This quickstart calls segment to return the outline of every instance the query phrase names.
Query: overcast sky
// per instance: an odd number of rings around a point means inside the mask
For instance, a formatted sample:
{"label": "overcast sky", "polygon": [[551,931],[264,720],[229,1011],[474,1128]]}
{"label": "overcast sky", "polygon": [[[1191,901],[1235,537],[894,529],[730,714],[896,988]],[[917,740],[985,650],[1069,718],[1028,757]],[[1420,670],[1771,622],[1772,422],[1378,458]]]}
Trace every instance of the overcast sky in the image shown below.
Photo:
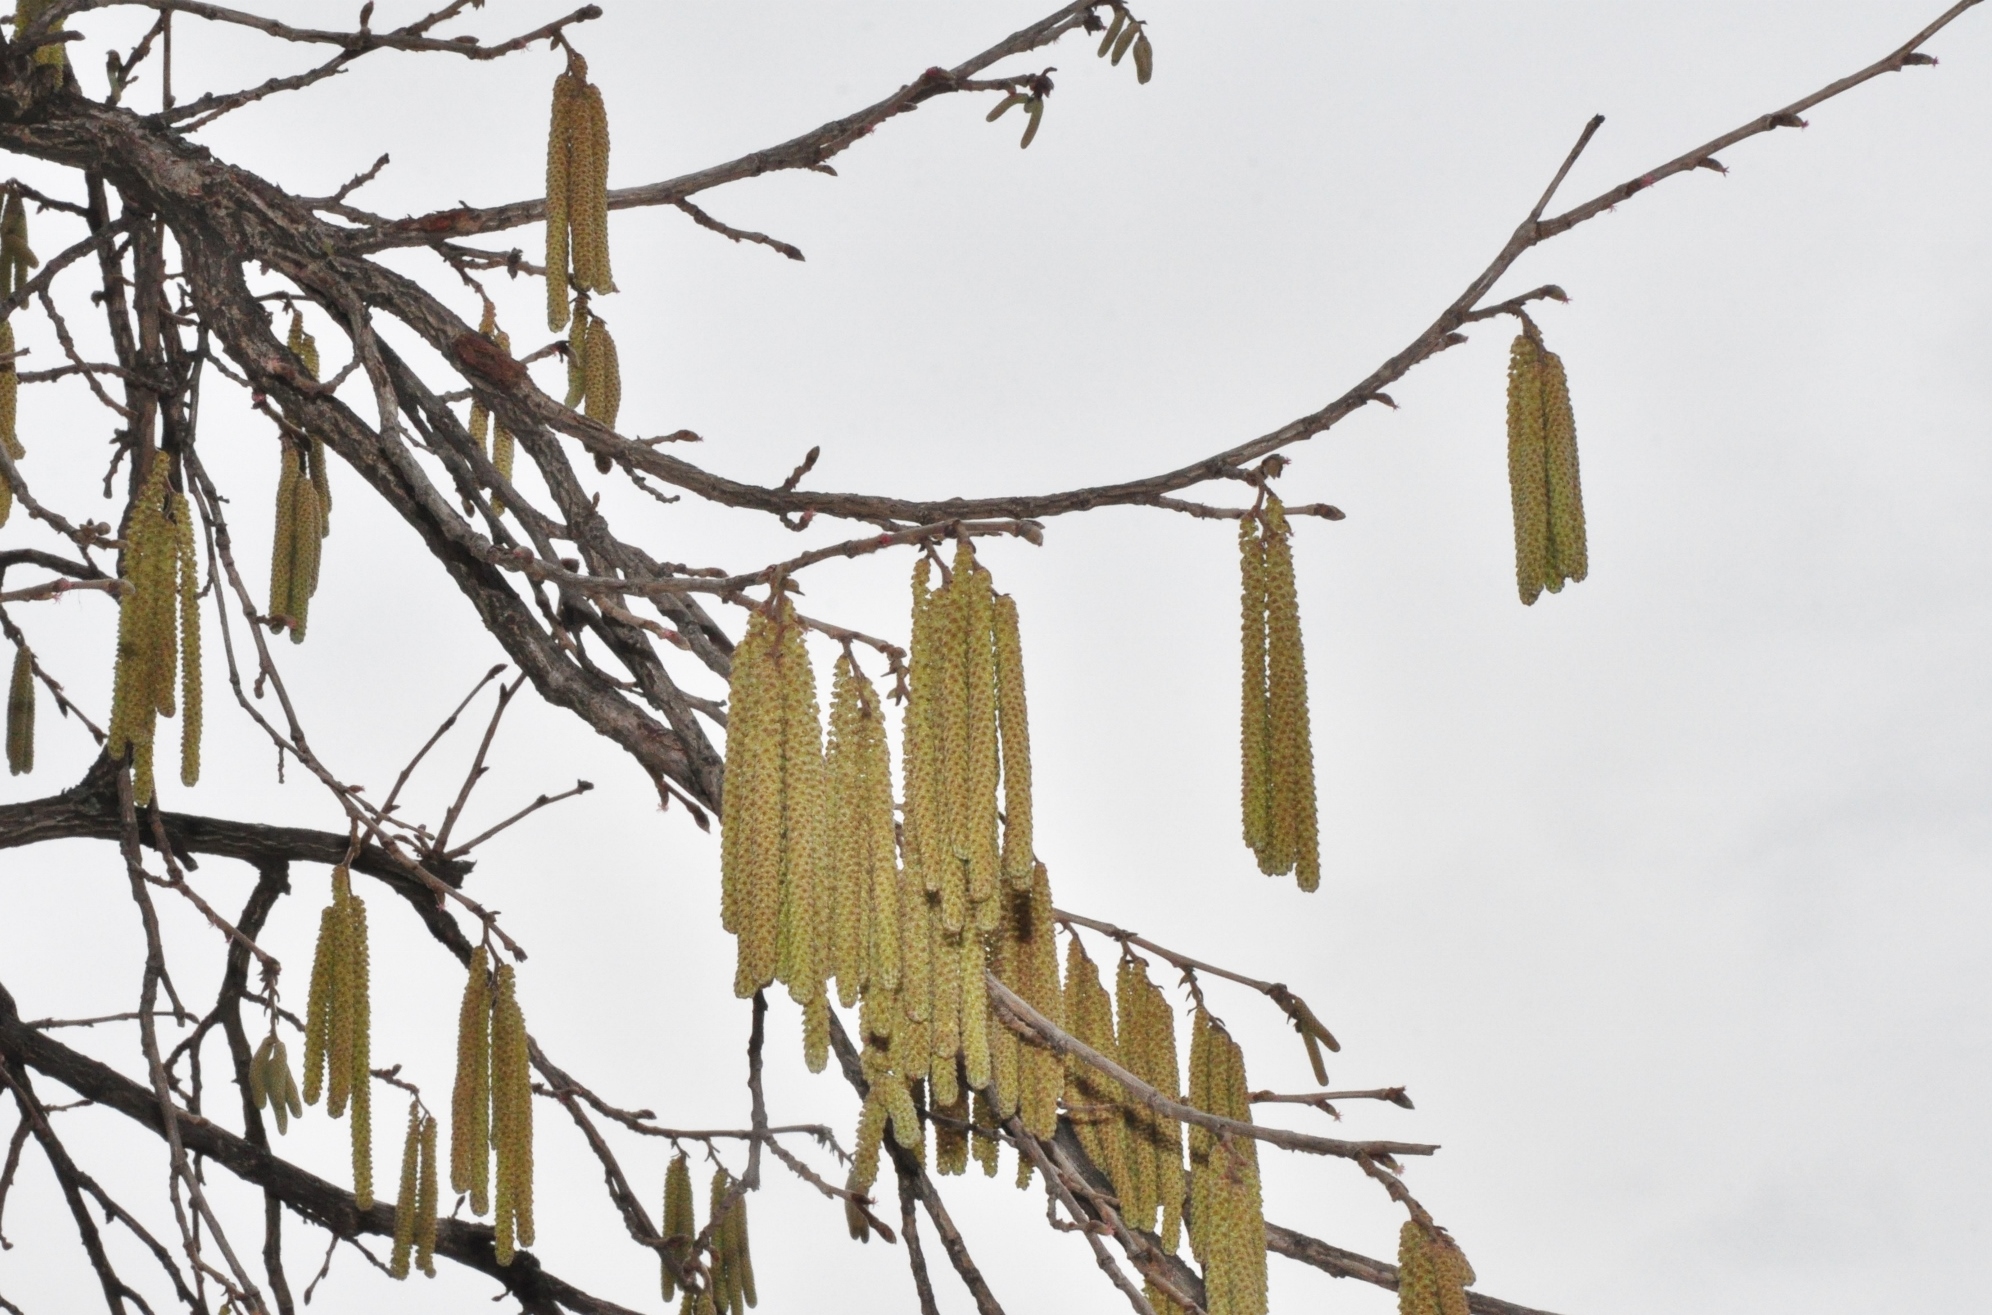
{"label": "overcast sky", "polygon": [[[1407,1084],[1417,1104],[1267,1115],[1305,1130],[1444,1143],[1407,1181],[1471,1256],[1486,1292],[1567,1314],[1965,1308],[1981,1298],[1992,1145],[1981,1110],[1988,1081],[1992,542],[1988,542],[1992,15],[1969,14],[1929,46],[1941,65],[1883,77],[1734,150],[1527,256],[1501,295],[1554,280],[1573,298],[1538,315],[1571,378],[1590,527],[1591,579],[1526,609],[1515,598],[1503,425],[1508,324],[1488,324],[1295,457],[1287,499],[1336,502],[1349,519],[1297,530],[1326,874],[1316,895],[1260,877],[1236,833],[1236,558],[1231,528],[1156,510],[1112,510],[1050,522],[1043,547],[990,543],[983,556],[1022,611],[1036,753],[1038,845],[1061,905],[1295,988],[1343,1039],[1335,1086]],[[1939,2],[1151,4],[1152,85],[1075,39],[1005,68],[1058,67],[1041,135],[1027,152],[981,97],[947,98],[889,123],[821,175],[769,176],[699,198],[719,218],[799,244],[807,263],[723,241],[674,211],[618,213],[613,229],[627,434],[702,433],[693,457],[730,476],[772,483],[821,444],[810,487],[939,496],[1042,491],[1166,470],[1313,411],[1411,340],[1498,250],[1593,112],[1608,119],[1561,194],[1573,204],[1880,57],[1940,10]],[[531,951],[520,990],[548,1052],[609,1099],[683,1126],[741,1125],[747,1007],[730,996],[732,944],[717,925],[717,850],[617,750],[527,693],[508,720],[468,825],[586,776],[600,787],[494,845],[472,883]],[[616,187],[671,176],[788,138],[1039,17],[1033,4],[620,4],[576,35],[608,102]],[[394,161],[355,201],[390,216],[538,195],[553,55],[539,49],[491,64],[375,53],[335,82],[234,115],[202,135],[219,155],[323,195],[389,150]],[[375,795],[499,651],[412,536],[344,469],[309,642],[278,654],[318,752]],[[81,842],[0,854],[0,976],[31,1018],[132,1008],[140,935],[112,846]],[[763,1310],[913,1308],[901,1250],[847,1242],[840,1210],[773,1165],[753,1207]],[[1054,1233],[1004,1174],[942,1183],[1011,1312],[1102,1312],[1118,1305],[1078,1237]],[[657,1309],[654,1262],[626,1239],[579,1136],[541,1103],[540,1252],[551,1269],[637,1309]],[[457,968],[375,889],[376,1055],[440,1095],[451,1073]],[[340,828],[318,785],[275,782],[273,754],[233,705],[210,641],[207,777],[170,807]],[[851,533],[609,490],[607,504],[655,557],[745,570]],[[0,1293],[37,1315],[98,1300],[46,1167],[31,1152],[5,1216]],[[1399,1212],[1349,1165],[1268,1157],[1268,1218],[1373,1256],[1392,1256]],[[25,474],[71,516],[117,517],[97,496],[110,425],[79,385],[24,394]],[[277,450],[268,426],[217,385],[201,437],[260,589]],[[51,667],[98,717],[107,708],[113,612],[92,596],[13,609]],[[908,553],[809,571],[811,613],[904,640]],[[87,1110],[61,1116],[83,1163],[168,1234],[158,1142]],[[343,1249],[314,1305],[331,1310],[483,1310],[494,1284],[475,1274],[390,1285]],[[183,21],[175,86],[182,98],[303,66],[297,50]],[[776,1121],[855,1123],[850,1090],[801,1067],[794,1007],[773,1005],[769,1092]],[[1309,1087],[1302,1049],[1260,997],[1214,983],[1212,1004],[1244,1040],[1254,1087]],[[299,1007],[325,873],[301,868],[265,935]],[[1387,1312],[1390,1294],[1271,1258],[1274,1309]],[[10,801],[51,793],[81,776],[91,747],[43,703],[39,770],[0,786]],[[222,945],[170,902],[176,981],[191,1002],[213,997]],[[343,1128],[310,1111],[286,1150],[343,1182]],[[540,285],[490,280],[517,348],[542,342]],[[96,93],[107,40],[137,18],[90,15],[72,59]],[[473,748],[447,741],[416,802],[440,814]],[[480,33],[524,31],[563,7],[509,0],[475,16]],[[659,1194],[666,1147],[633,1137],[617,1145],[645,1197]],[[196,878],[221,908],[239,909],[252,874],[216,858]],[[390,1196],[401,1105],[377,1098],[377,1174]],[[476,301],[433,260],[397,255],[471,319]],[[316,1272],[324,1235],[291,1221],[292,1286]],[[136,1073],[129,1035],[63,1033]],[[44,318],[15,317],[32,364],[59,353]],[[238,1248],[256,1251],[260,1202],[228,1198]],[[18,176],[72,198],[78,182],[27,160]],[[352,5],[294,4],[303,21],[349,24]],[[55,546],[17,511],[0,544]],[[111,1232],[122,1266],[158,1292],[144,1256]],[[943,1310],[972,1309],[934,1250]],[[37,231],[44,256],[74,238],[53,219]]]}

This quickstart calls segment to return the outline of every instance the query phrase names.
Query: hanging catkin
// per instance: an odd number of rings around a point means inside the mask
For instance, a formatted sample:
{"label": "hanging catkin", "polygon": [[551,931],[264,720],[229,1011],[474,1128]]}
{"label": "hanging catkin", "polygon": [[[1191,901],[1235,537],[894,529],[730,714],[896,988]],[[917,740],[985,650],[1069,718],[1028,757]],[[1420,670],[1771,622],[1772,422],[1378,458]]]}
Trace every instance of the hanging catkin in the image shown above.
{"label": "hanging catkin", "polygon": [[[511,480],[515,458],[515,438],[500,420],[494,424],[494,418],[482,400],[472,400],[467,427],[473,442],[480,452],[486,453],[498,475],[507,482]],[[478,332],[509,358],[511,350],[509,334],[497,328],[495,305],[486,298]],[[505,509],[502,494],[493,493],[490,506],[495,515],[504,515]],[[466,499],[465,512],[472,510]]]}
{"label": "hanging catkin", "polygon": [[[1067,1115],[1089,1157],[1113,1185],[1116,1194],[1126,1194],[1129,1184],[1121,1089],[1114,1080],[1076,1058],[1065,1061],[1064,1103]],[[1072,1036],[1106,1057],[1118,1060],[1112,1001],[1099,979],[1098,970],[1075,934],[1068,939],[1065,984],[1065,1026]]]}
{"label": "hanging catkin", "polygon": [[1533,605],[1543,589],[1559,593],[1566,581],[1582,581],[1588,574],[1588,557],[1574,421],[1562,361],[1542,344],[1530,325],[1512,343],[1508,379],[1508,456],[1515,533],[1518,592],[1525,605]]}
{"label": "hanging catkin", "polygon": [[488,951],[481,944],[473,953],[460,1006],[456,1075],[452,1098],[451,1190],[469,1196],[472,1213],[481,1216],[489,1210],[489,1178],[491,1098],[491,1005],[489,983],[490,964]]}
{"label": "hanging catkin", "polygon": [[[1204,1271],[1208,1311],[1213,1315],[1266,1315],[1265,1236],[1255,1142],[1250,1138],[1224,1136],[1192,1124],[1190,1131],[1190,1239]],[[1252,1120],[1242,1053],[1220,1024],[1200,1007],[1193,1018],[1188,1103],[1207,1112],[1244,1123]]]}
{"label": "hanging catkin", "polygon": [[733,657],[727,745],[727,783],[722,812],[722,919],[738,939],[736,993],[744,998],[778,978],[802,1004],[823,991],[831,949],[818,889],[830,884],[824,849],[824,767],[814,679],[801,629],[785,595],[779,593],[770,608],[755,612]]}
{"label": "hanging catkin", "polygon": [[967,1163],[968,1144],[969,1094],[957,1087],[953,1099],[945,1102],[936,1101],[933,1109],[934,1121],[935,1168],[937,1173],[949,1176],[963,1174]]}
{"label": "hanging catkin", "polygon": [[[1016,900],[1011,906],[1014,920],[1008,931],[1015,947],[1010,953],[1016,979],[1005,982],[1054,1025],[1065,1027],[1068,1022],[1060,979],[1052,899],[1046,867],[1038,863],[1029,899]],[[1066,1080],[1061,1057],[1039,1046],[1022,1047],[1019,1056],[1019,1113],[1027,1131],[1040,1138],[1051,1138],[1056,1132],[1058,1103]]]}
{"label": "hanging catkin", "polygon": [[1465,1290],[1475,1279],[1472,1268],[1455,1241],[1441,1227],[1427,1227],[1416,1220],[1407,1220],[1401,1228],[1398,1258],[1400,1315],[1466,1315],[1470,1308]]}
{"label": "hanging catkin", "polygon": [[308,443],[302,450],[287,440],[282,447],[273,539],[269,613],[273,622],[280,621],[288,627],[293,643],[302,643],[306,632],[309,604],[317,588],[322,542],[326,532],[325,510],[320,479],[314,475]]}
{"label": "hanging catkin", "polygon": [[1241,791],[1244,836],[1266,875],[1293,872],[1302,891],[1314,891],[1319,885],[1319,847],[1304,655],[1288,525],[1279,498],[1267,493],[1263,509],[1242,519],[1240,530],[1242,602]]}
{"label": "hanging catkin", "polygon": [[31,773],[34,766],[34,737],[36,702],[32,660],[25,645],[16,645],[9,685],[6,719],[6,752],[10,774],[17,775]]}
{"label": "hanging catkin", "polygon": [[[16,0],[14,30],[17,34],[49,7],[53,0]],[[57,40],[38,47],[34,53],[33,62],[39,65],[60,67],[66,64],[66,43]],[[48,36],[53,37],[63,31],[63,20],[58,20],[49,30]]]}
{"label": "hanging catkin", "polygon": [[621,402],[621,380],[616,345],[605,324],[591,314],[588,325],[583,365],[586,414],[612,430],[615,426]]}
{"label": "hanging catkin", "polygon": [[40,262],[30,246],[28,220],[25,199],[18,191],[9,191],[4,209],[0,211],[0,294],[11,296],[20,291],[28,280],[30,270],[38,266]]}
{"label": "hanging catkin", "polygon": [[516,974],[511,964],[502,964],[497,968],[491,1027],[492,1146],[495,1152],[495,1251],[499,1265],[509,1264],[517,1247],[532,1246],[534,1239],[533,1189],[533,1131],[530,1062],[525,1025],[516,997]]}
{"label": "hanging catkin", "polygon": [[252,1102],[260,1109],[266,1106],[270,1109],[280,1135],[286,1133],[289,1119],[301,1115],[302,1105],[296,1081],[291,1072],[285,1044],[272,1032],[267,1036],[252,1058],[249,1069]]}
{"label": "hanging catkin", "polygon": [[330,1116],[349,1115],[355,1195],[361,1209],[372,1208],[372,1184],[370,1108],[370,1045],[369,954],[364,901],[351,893],[349,871],[342,865],[332,871],[332,899],[322,913],[307,1010],[304,1100],[315,1105],[323,1093]]}
{"label": "hanging catkin", "polygon": [[405,1280],[409,1272],[416,1229],[418,1185],[423,1118],[419,1101],[411,1101],[408,1124],[405,1138],[395,1216],[395,1228],[388,1272],[392,1278]]}
{"label": "hanging catkin", "polygon": [[415,1265],[428,1277],[435,1277],[434,1252],[438,1228],[439,1181],[438,1168],[438,1124],[436,1118],[424,1116],[421,1135],[421,1156],[416,1203],[415,1244]]}
{"label": "hanging catkin", "polygon": [[181,784],[187,788],[196,785],[200,774],[200,748],[203,718],[198,565],[192,512],[185,496],[176,492],[171,499],[176,529],[176,558],[180,648]]}
{"label": "hanging catkin", "polygon": [[[12,355],[15,349],[12,324],[9,320],[0,320],[0,359],[0,391],[0,445],[10,460],[18,462],[25,457],[25,449],[17,437],[18,374]],[[13,500],[13,490],[4,473],[0,473],[0,526],[4,526],[10,517]]]}
{"label": "hanging catkin", "polygon": [[670,1259],[662,1263],[661,1295],[668,1302],[675,1294],[677,1285],[672,1273],[672,1261],[681,1266],[690,1256],[692,1242],[697,1233],[694,1197],[687,1156],[681,1150],[672,1160],[666,1172],[662,1213],[662,1235]]}
{"label": "hanging catkin", "polygon": [[1026,692],[1016,603],[1010,595],[998,595],[994,601],[995,652],[1002,753],[1005,816],[1002,858],[1003,875],[1015,889],[1027,890],[1031,884],[1034,865],[1030,746]]}
{"label": "hanging catkin", "polygon": [[603,294],[614,290],[608,250],[606,185],[609,155],[608,125],[600,90],[587,82],[587,62],[570,48],[567,67],[554,83],[547,160],[547,233],[546,256],[549,329],[565,328],[569,318],[568,285]]}

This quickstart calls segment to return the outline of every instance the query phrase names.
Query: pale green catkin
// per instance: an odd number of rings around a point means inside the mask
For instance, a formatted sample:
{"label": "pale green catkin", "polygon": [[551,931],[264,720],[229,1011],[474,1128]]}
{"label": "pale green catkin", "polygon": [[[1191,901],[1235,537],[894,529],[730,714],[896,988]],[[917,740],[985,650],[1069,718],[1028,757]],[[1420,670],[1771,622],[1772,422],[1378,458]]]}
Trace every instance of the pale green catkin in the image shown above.
{"label": "pale green catkin", "polygon": [[1522,602],[1532,605],[1544,590],[1558,593],[1566,582],[1582,581],[1588,575],[1588,553],[1574,420],[1562,360],[1543,345],[1531,326],[1518,335],[1511,346],[1507,404],[1508,456],[1516,548],[1517,585]]}
{"label": "pale green catkin", "polygon": [[416,1229],[422,1122],[420,1103],[411,1101],[407,1131],[405,1138],[395,1215],[395,1226],[388,1272],[392,1278],[405,1280],[409,1272]]}
{"label": "pale green catkin", "polygon": [[34,730],[36,705],[32,661],[25,645],[16,645],[9,686],[6,720],[6,753],[10,774],[17,775],[31,773],[34,766]]}
{"label": "pale green catkin", "polygon": [[469,1195],[472,1212],[480,1217],[488,1211],[491,1101],[491,1013],[489,983],[490,965],[488,951],[481,945],[473,953],[460,1006],[456,1072],[451,1111],[451,1190]]}
{"label": "pale green catkin", "polygon": [[[697,1233],[694,1198],[687,1157],[681,1150],[672,1160],[667,1170],[662,1208],[662,1236],[674,1260],[681,1266],[690,1257],[692,1241]],[[661,1296],[668,1302],[675,1294],[676,1284],[670,1263],[662,1263]]]}
{"label": "pale green catkin", "polygon": [[1016,601],[1009,595],[998,595],[994,602],[994,631],[1005,811],[1002,858],[1003,876],[1014,889],[1027,891],[1033,878],[1034,848],[1030,745],[1026,691]]}
{"label": "pale green catkin", "polygon": [[1293,872],[1301,891],[1316,891],[1320,876],[1315,787],[1305,664],[1289,530],[1280,501],[1269,494],[1264,512],[1268,630],[1268,740],[1269,788],[1266,850],[1261,853],[1261,869],[1270,873]]}
{"label": "pale green catkin", "polygon": [[495,1184],[495,1247],[499,1264],[509,1264],[517,1247],[532,1245],[535,1236],[533,1202],[534,1179],[531,1074],[526,1029],[516,995],[516,973],[511,964],[503,964],[497,969],[492,1019],[492,1139],[496,1161]]}

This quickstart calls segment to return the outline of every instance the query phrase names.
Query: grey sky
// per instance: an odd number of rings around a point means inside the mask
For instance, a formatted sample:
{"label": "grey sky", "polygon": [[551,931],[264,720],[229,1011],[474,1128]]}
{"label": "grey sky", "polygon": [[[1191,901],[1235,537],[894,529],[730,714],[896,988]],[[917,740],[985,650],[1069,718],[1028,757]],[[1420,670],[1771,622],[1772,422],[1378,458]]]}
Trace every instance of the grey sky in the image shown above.
{"label": "grey sky", "polygon": [[[1409,1084],[1418,1111],[1349,1105],[1337,1133],[1443,1142],[1408,1179],[1499,1296],[1569,1314],[1963,1307],[1981,1292],[1992,1146],[1977,1108],[1987,1084],[1992,591],[1987,430],[1992,15],[1970,14],[1930,45],[1942,64],[1886,76],[1735,150],[1524,258],[1504,292],[1556,281],[1573,297],[1537,317],[1571,374],[1590,524],[1592,579],[1524,609],[1515,598],[1502,423],[1508,325],[1484,324],[1369,410],[1297,450],[1285,493],[1348,511],[1297,534],[1327,874],[1317,895],[1259,877],[1236,834],[1236,557],[1230,526],[1136,509],[1052,521],[1043,547],[995,543],[984,558],[1021,607],[1033,705],[1039,844],[1061,904],[1301,991],[1343,1039],[1336,1085]],[[700,198],[719,218],[799,244],[807,263],[728,243],[672,211],[614,217],[625,433],[702,433],[695,461],[769,483],[822,444],[810,487],[942,495],[1059,489],[1178,466],[1314,410],[1410,340],[1500,248],[1592,112],[1609,118],[1561,194],[1580,200],[1877,58],[1940,10],[1936,1],[1417,5],[1147,3],[1158,71],[1146,88],[1075,40],[1016,66],[1059,68],[1033,148],[966,96],[896,119],[820,175],[756,179]],[[527,694],[503,734],[482,817],[584,776],[602,787],[493,849],[474,881],[532,952],[520,986],[534,1032],[605,1097],[689,1127],[740,1124],[746,1007],[730,997],[732,942],[718,928],[716,850],[609,746]],[[623,4],[577,36],[610,108],[614,186],[662,178],[794,135],[1040,16],[1032,4]],[[356,201],[390,215],[537,195],[553,55],[538,50],[489,65],[376,54],[331,84],[236,115],[204,134],[219,154],[322,194],[391,150],[394,163]],[[376,793],[497,652],[460,598],[350,472],[334,469],[339,497],[309,643],[278,654],[320,753]],[[0,858],[0,966],[30,1017],[130,1008],[138,935],[112,848],[74,843]],[[763,1310],[914,1308],[899,1250],[847,1242],[839,1209],[776,1169],[754,1205]],[[1118,1304],[1079,1238],[1054,1233],[1003,1175],[942,1184],[1009,1310],[1092,1313]],[[583,1144],[541,1103],[541,1252],[616,1300],[655,1310],[654,1265],[624,1237]],[[375,1052],[438,1093],[447,1088],[458,973],[379,899]],[[271,752],[233,707],[211,651],[208,778],[175,807],[334,827],[318,786],[274,783]],[[747,569],[850,532],[609,492],[657,557]],[[0,1290],[34,1315],[96,1300],[44,1166],[31,1160],[6,1214]],[[1370,1255],[1391,1255],[1399,1213],[1350,1166],[1311,1160],[1268,1169],[1268,1217]],[[24,397],[25,470],[44,499],[95,516],[108,425],[78,385]],[[218,386],[203,438],[260,588],[276,459],[267,426]],[[93,711],[107,706],[111,609],[85,598],[15,609],[52,666]],[[903,637],[908,554],[810,571],[812,614]],[[795,1008],[773,1007],[770,1094],[777,1119],[853,1125],[849,1090],[801,1068]],[[388,1285],[346,1253],[317,1299],[332,1310],[484,1309],[484,1279]],[[1254,1086],[1307,1087],[1305,1055],[1263,1000],[1220,986],[1212,1003],[1245,1041]],[[99,1176],[151,1201],[164,1165],[153,1141],[88,1111],[65,1116]],[[181,95],[265,77],[260,39],[181,28]],[[1392,1310],[1389,1295],[1272,1258],[1274,1309]],[[300,871],[267,936],[298,1007],[324,873]],[[49,793],[81,775],[88,746],[44,704],[40,770],[0,786],[9,800]],[[182,992],[211,997],[220,946],[172,908]],[[516,346],[542,342],[539,283],[491,281]],[[339,1179],[344,1131],[311,1111],[289,1149]],[[118,16],[88,18],[75,62],[94,91]],[[482,32],[525,28],[562,7],[510,1],[476,20]],[[240,907],[247,874],[215,859],[200,878],[221,907]],[[440,813],[470,747],[456,741],[419,801]],[[665,1148],[641,1142],[626,1159],[646,1197],[660,1191]],[[383,1092],[375,1159],[387,1180],[402,1114]],[[315,1273],[323,1235],[291,1229],[293,1284]],[[469,317],[475,301],[431,262],[400,256]],[[37,364],[58,348],[33,312],[15,318]],[[296,4],[310,22],[350,23],[350,5]],[[237,1197],[228,1216],[254,1238],[261,1204]],[[21,161],[19,177],[75,194],[56,171]],[[126,1037],[68,1034],[129,1063]],[[943,1309],[971,1309],[943,1267]],[[18,514],[0,540],[42,544]],[[1322,1115],[1267,1116],[1326,1133]]]}

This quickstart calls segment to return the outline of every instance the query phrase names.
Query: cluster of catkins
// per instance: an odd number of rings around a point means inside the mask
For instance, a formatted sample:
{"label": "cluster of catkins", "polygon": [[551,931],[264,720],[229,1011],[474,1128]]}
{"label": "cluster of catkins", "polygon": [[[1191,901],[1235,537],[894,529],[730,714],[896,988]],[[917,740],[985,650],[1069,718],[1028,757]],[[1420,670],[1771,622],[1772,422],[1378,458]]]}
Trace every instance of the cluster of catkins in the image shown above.
{"label": "cluster of catkins", "polygon": [[1471,1266],[1455,1241],[1442,1229],[1407,1219],[1400,1231],[1398,1266],[1400,1315],[1467,1315],[1470,1308],[1465,1289],[1476,1278]]}
{"label": "cluster of catkins", "polygon": [[[732,1192],[735,1181],[723,1167],[716,1169],[710,1185],[706,1277],[702,1286],[683,1285],[681,1315],[738,1315],[759,1304],[748,1235],[746,1194]],[[663,1257],[661,1287],[665,1301],[679,1294],[680,1284],[673,1270],[683,1273],[692,1257],[699,1237],[688,1160],[682,1151],[670,1162],[665,1179],[662,1234],[667,1256]]]}
{"label": "cluster of catkins", "polygon": [[192,513],[185,495],[170,485],[168,456],[155,450],[132,503],[126,522],[112,714],[107,752],[114,762],[131,752],[136,803],[147,804],[153,796],[153,747],[158,716],[175,716],[176,702],[182,718],[181,781],[190,787],[198,780],[200,764],[201,690],[199,587]]}
{"label": "cluster of catkins", "polygon": [[[586,61],[570,48],[567,69],[557,77],[553,92],[547,160],[546,279],[549,329],[569,328],[567,355],[569,387],[566,406],[585,407],[586,414],[613,429],[620,406],[621,384],[616,346],[605,324],[591,309],[589,295],[614,293],[608,237],[607,177],[611,142],[601,89],[588,82]],[[597,455],[598,468],[607,469],[608,457]]]}
{"label": "cluster of catkins", "polygon": [[517,997],[515,968],[503,963],[492,973],[490,953],[481,945],[472,955],[460,1008],[457,1069],[452,1104],[451,1189],[468,1195],[472,1212],[481,1216],[494,1207],[495,1252],[499,1264],[510,1264],[517,1248],[534,1242],[531,1077],[527,1032]]}
{"label": "cluster of catkins", "polygon": [[435,1275],[433,1257],[436,1239],[438,1195],[437,1119],[427,1114],[418,1099],[411,1102],[408,1128],[405,1141],[395,1219],[395,1231],[388,1273],[396,1279],[404,1279],[409,1275],[412,1250],[414,1266],[431,1278]]}
{"label": "cluster of catkins", "polygon": [[1243,825],[1246,843],[1256,853],[1261,871],[1271,876],[1293,872],[1302,891],[1316,891],[1320,877],[1316,802],[1303,647],[1288,523],[1280,500],[1268,492],[1260,509],[1240,519],[1242,602],[1242,695],[1241,740]]}
{"label": "cluster of catkins", "polygon": [[1545,347],[1531,324],[1512,343],[1508,377],[1507,419],[1509,470],[1515,535],[1517,584],[1522,603],[1532,605],[1544,589],[1559,593],[1565,582],[1584,581],[1589,570],[1574,420],[1562,361]]}
{"label": "cluster of catkins", "polygon": [[[486,453],[499,476],[509,482],[514,468],[516,443],[514,436],[501,421],[495,423],[487,407],[480,401],[473,401],[470,409],[468,426],[471,437],[480,452]],[[511,346],[509,334],[497,327],[495,305],[486,299],[478,332],[509,357]],[[501,495],[492,498],[492,510],[497,514],[503,515],[504,507]],[[465,511],[470,512],[470,506],[466,502]]]}
{"label": "cluster of catkins", "polygon": [[[1265,1230],[1255,1141],[1246,1137],[1230,1137],[1193,1124],[1189,1130],[1191,1243],[1203,1267],[1209,1315],[1263,1315],[1267,1308]],[[1188,1103],[1209,1113],[1240,1122],[1250,1123],[1250,1101],[1242,1050],[1216,1019],[1200,1006],[1192,1019]]]}
{"label": "cluster of catkins", "polygon": [[258,1109],[270,1108],[280,1134],[287,1132],[289,1119],[302,1116],[303,1107],[298,1086],[290,1068],[287,1050],[273,1028],[253,1054],[248,1067],[249,1091],[253,1105]]}
{"label": "cluster of catkins", "polygon": [[303,1098],[306,1104],[317,1104],[323,1095],[328,1113],[336,1119],[349,1110],[354,1191],[357,1208],[364,1211],[373,1205],[370,1084],[370,1010],[368,930],[364,900],[352,893],[349,870],[342,864],[332,871],[332,898],[321,914],[306,1017]]}
{"label": "cluster of catkins", "polygon": [[[300,443],[287,437],[282,445],[281,466],[274,516],[269,615],[288,628],[293,643],[304,642],[309,606],[318,586],[322,541],[329,532],[329,515],[332,503],[324,442],[315,436]],[[314,338],[304,330],[301,316],[293,309],[288,344],[310,378],[318,377],[319,358]]]}

